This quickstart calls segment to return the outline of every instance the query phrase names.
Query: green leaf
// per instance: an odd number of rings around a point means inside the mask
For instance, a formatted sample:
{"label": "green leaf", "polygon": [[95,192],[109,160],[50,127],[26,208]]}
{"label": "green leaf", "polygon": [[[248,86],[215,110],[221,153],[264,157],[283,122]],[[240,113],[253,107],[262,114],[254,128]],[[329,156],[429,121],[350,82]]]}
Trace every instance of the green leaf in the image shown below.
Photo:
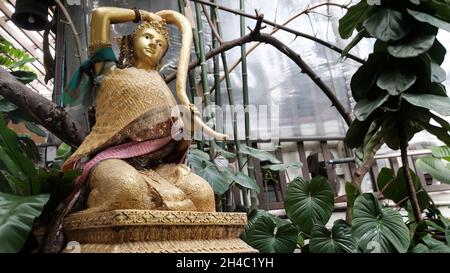
{"label": "green leaf", "polygon": [[408,70],[392,69],[388,69],[380,74],[376,82],[377,86],[383,89],[388,91],[389,95],[394,96],[398,95],[409,88],[415,83],[417,78],[415,74]]}
{"label": "green leaf", "polygon": [[371,125],[364,139],[363,148],[363,162],[367,161],[370,155],[373,151],[376,145],[378,145],[383,137],[383,135],[379,130],[381,126],[380,121],[381,120],[375,120]]}
{"label": "green leaf", "polygon": [[450,147],[446,146],[441,146],[437,147],[428,147],[432,152],[433,156],[438,158],[442,158],[448,161],[450,161]]}
{"label": "green leaf", "polygon": [[34,62],[38,58],[30,57],[29,58],[25,58],[19,61],[15,62],[10,66],[9,65],[8,69],[12,69],[20,67],[28,63]]}
{"label": "green leaf", "polygon": [[363,22],[367,17],[373,7],[368,5],[366,1],[362,1],[357,4],[352,6],[348,9],[346,14],[339,20],[339,32],[342,38],[345,39],[351,37],[353,32],[357,25]]}
{"label": "green leaf", "polygon": [[190,149],[189,154],[188,152],[187,159],[188,163],[196,172],[202,169],[206,166],[206,163],[204,162],[210,162],[209,159],[210,159],[208,154],[204,152],[197,149]]}
{"label": "green leaf", "polygon": [[424,1],[427,6],[431,7],[434,11],[436,16],[441,18],[447,21],[450,21],[450,2],[447,0],[433,0],[431,1]]}
{"label": "green leaf", "polygon": [[435,39],[435,35],[431,34],[424,34],[420,35],[411,35],[411,38],[407,39],[396,45],[391,45],[387,47],[387,50],[392,56],[400,58],[408,58],[417,56],[427,51],[431,48],[434,43]]}
{"label": "green leaf", "polygon": [[0,253],[14,253],[19,252],[28,237],[28,233],[31,231],[34,219],[40,215],[45,205],[49,198],[49,194],[35,195],[25,197],[2,193],[0,191],[0,236],[1,240],[0,249]]}
{"label": "green leaf", "polygon": [[367,98],[372,86],[375,84],[379,71],[381,71],[384,66],[386,62],[386,54],[378,52],[370,54],[366,62],[361,66],[358,69],[353,75],[351,79],[351,85],[352,95],[356,101]]}
{"label": "green leaf", "polygon": [[361,193],[360,189],[359,189],[351,183],[347,181],[346,180],[345,187],[345,191],[347,199],[347,210],[349,210],[351,214],[353,212],[354,204],[354,203],[356,199]]}
{"label": "green leaf", "polygon": [[34,123],[33,122],[25,121],[25,124],[26,128],[37,135],[42,137],[46,137],[47,135],[47,133],[42,129]]}
{"label": "green leaf", "polygon": [[360,147],[363,143],[367,133],[373,121],[374,120],[365,119],[367,120],[361,121],[355,119],[351,124],[346,134],[345,140],[344,140],[346,144],[349,148],[353,148]]}
{"label": "green leaf", "polygon": [[356,253],[358,246],[356,240],[352,236],[352,228],[345,221],[340,219],[334,222],[331,232],[325,227],[321,225],[315,225],[312,230],[311,234],[310,245],[310,253]]}
{"label": "green leaf", "polygon": [[446,49],[438,40],[439,39],[435,39],[433,46],[427,52],[430,56],[437,64],[441,65],[445,59]]}
{"label": "green leaf", "polygon": [[299,162],[294,162],[296,163],[289,163],[277,164],[273,164],[265,165],[260,168],[265,169],[269,169],[273,171],[284,171],[288,169],[289,168],[301,168],[303,164]]}
{"label": "green leaf", "polygon": [[260,160],[261,161],[269,161],[272,163],[276,164],[280,164],[282,162],[275,157],[275,156],[270,153],[266,151],[249,147],[245,145],[241,145],[240,148],[239,153],[247,155]]}
{"label": "green leaf", "polygon": [[40,161],[40,155],[39,150],[35,143],[30,137],[26,136],[27,137],[18,137],[20,148],[26,155],[34,164],[38,164]]}
{"label": "green leaf", "polygon": [[353,212],[353,219],[352,223],[353,229],[353,236],[357,241],[360,248],[363,252],[379,251],[384,253],[397,252],[404,253],[408,250],[410,243],[410,237],[408,228],[404,223],[401,215],[397,212],[389,208],[382,208],[380,204],[373,194],[369,193],[364,193],[356,199]]}
{"label": "green leaf", "polygon": [[434,95],[441,96],[447,96],[447,93],[444,85],[437,83],[432,83],[428,91],[429,91],[429,93]]}
{"label": "green leaf", "polygon": [[238,184],[246,188],[251,189],[257,192],[258,193],[260,193],[260,188],[257,184],[256,180],[243,173],[242,171],[238,171],[235,177],[234,181]]}
{"label": "green leaf", "polygon": [[450,225],[448,222],[445,230],[445,233],[447,244],[450,248]]}
{"label": "green leaf", "polygon": [[245,241],[247,241],[247,237],[248,231],[252,228],[254,224],[259,218],[264,217],[270,217],[269,213],[267,211],[258,209],[253,209],[248,216],[248,220],[244,230],[240,236],[241,239]]}
{"label": "green leaf", "polygon": [[67,144],[66,143],[62,143],[62,144],[58,146],[56,153],[56,158],[60,159],[61,158],[66,158],[70,155],[71,151],[71,147]]}
{"label": "green leaf", "polygon": [[367,119],[371,113],[375,111],[378,108],[385,102],[388,100],[389,96],[387,93],[386,95],[378,97],[378,98],[374,100],[364,99],[359,100],[356,105],[354,109],[354,114],[357,119],[361,121],[363,121]]}
{"label": "green leaf", "polygon": [[367,33],[365,29],[364,29],[359,32],[358,33],[355,37],[344,49],[341,54],[341,57],[345,57],[350,51],[353,47],[357,45],[366,35]]}
{"label": "green leaf", "polygon": [[432,60],[430,64],[431,72],[431,82],[434,83],[441,83],[446,80],[446,71],[443,69],[436,63]]}
{"label": "green leaf", "polygon": [[8,112],[13,111],[19,108],[14,104],[10,102],[5,99],[1,99],[0,102],[0,112]]}
{"label": "green leaf", "polygon": [[447,31],[450,31],[450,23],[447,22],[443,20],[437,18],[428,14],[409,9],[407,9],[407,12],[417,20],[421,22],[424,22]]}
{"label": "green leaf", "polygon": [[21,70],[16,70],[18,71],[14,71],[10,72],[17,80],[24,84],[27,84],[37,79],[37,75],[33,72]]}
{"label": "green leaf", "polygon": [[11,159],[18,168],[19,169],[18,173],[10,174],[22,180],[25,176],[29,181],[31,186],[30,191],[31,195],[40,193],[39,190],[39,185],[36,171],[34,163],[23,154],[20,148],[18,141],[17,136],[14,131],[7,128],[2,116],[0,114],[0,144]]}
{"label": "green leaf", "polygon": [[284,202],[287,215],[295,225],[299,227],[300,231],[310,234],[314,224],[325,225],[331,216],[334,204],[334,195],[328,181],[324,177],[318,176],[309,181],[301,179],[299,176],[289,183],[287,191],[287,195]]}
{"label": "green leaf", "polygon": [[442,115],[446,116],[450,115],[450,97],[439,96],[428,94],[413,94],[405,93],[401,95],[403,99],[416,106],[422,107],[427,109],[432,110]]}
{"label": "green leaf", "polygon": [[213,190],[216,194],[220,195],[226,192],[229,188],[230,184],[226,177],[222,174],[214,164],[210,162],[206,162],[206,166],[202,169],[196,171],[196,173],[207,181],[211,186]]}
{"label": "green leaf", "polygon": [[377,9],[364,21],[363,25],[367,31],[369,33],[374,37],[381,40],[385,42],[398,40],[406,36],[410,32],[411,28],[410,22],[406,20],[402,13],[393,9],[381,7]]}
{"label": "green leaf", "polygon": [[[377,179],[377,184],[379,189],[383,196],[394,201],[397,205],[401,207],[406,208],[407,204],[408,196],[409,198],[407,183],[404,173],[403,166],[398,171],[396,176],[393,170],[388,168],[383,168],[380,172]],[[419,205],[422,211],[429,207],[431,200],[427,192],[423,189],[421,184],[420,179],[414,172],[410,170],[410,172],[416,192]]]}
{"label": "green leaf", "polygon": [[9,155],[6,151],[1,145],[0,147],[0,161],[6,169],[10,174],[16,177],[24,177],[23,172],[22,174],[19,167]]}
{"label": "green leaf", "polygon": [[218,156],[222,156],[226,158],[227,159],[232,159],[236,158],[236,154],[225,150],[213,142],[213,144],[212,144],[215,155],[214,158],[216,158]]}
{"label": "green leaf", "polygon": [[437,180],[444,183],[450,184],[450,170],[444,163],[441,159],[434,158],[428,157],[421,157],[416,160],[416,167],[422,171],[430,174]]}
{"label": "green leaf", "polygon": [[251,246],[263,253],[292,253],[295,249],[297,243],[298,231],[292,224],[287,221],[276,221],[273,216],[262,216],[254,222],[254,223],[247,233],[246,242]]}
{"label": "green leaf", "polygon": [[423,244],[419,244],[415,247],[412,250],[413,253],[450,253],[450,247],[448,246],[444,243],[433,238],[432,238],[431,234],[428,234],[421,238],[421,240],[425,243]]}

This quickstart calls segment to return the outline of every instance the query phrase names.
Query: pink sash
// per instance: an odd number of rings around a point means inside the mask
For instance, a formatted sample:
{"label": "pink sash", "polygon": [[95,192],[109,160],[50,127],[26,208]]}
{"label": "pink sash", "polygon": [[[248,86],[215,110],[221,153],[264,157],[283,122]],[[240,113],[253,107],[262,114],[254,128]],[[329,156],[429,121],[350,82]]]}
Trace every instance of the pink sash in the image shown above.
{"label": "pink sash", "polygon": [[173,136],[168,136],[163,138],[141,142],[132,142],[119,145],[111,147],[103,151],[98,154],[93,158],[87,162],[75,167],[79,168],[83,168],[82,175],[78,177],[76,183],[78,187],[80,185],[86,181],[92,168],[102,160],[111,159],[124,159],[144,155],[156,151],[160,149],[166,145],[171,141]]}

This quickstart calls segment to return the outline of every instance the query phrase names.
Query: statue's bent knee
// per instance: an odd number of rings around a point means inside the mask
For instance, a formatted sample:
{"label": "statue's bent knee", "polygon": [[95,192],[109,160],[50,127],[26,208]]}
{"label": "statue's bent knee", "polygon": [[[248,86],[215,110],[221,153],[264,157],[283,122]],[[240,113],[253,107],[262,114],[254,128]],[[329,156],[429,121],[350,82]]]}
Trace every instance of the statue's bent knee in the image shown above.
{"label": "statue's bent knee", "polygon": [[110,159],[100,162],[93,170],[90,179],[90,187],[91,191],[88,200],[88,210],[103,211],[117,209],[157,209],[162,205],[162,201],[158,193],[149,185],[138,171],[124,161],[117,159]]}

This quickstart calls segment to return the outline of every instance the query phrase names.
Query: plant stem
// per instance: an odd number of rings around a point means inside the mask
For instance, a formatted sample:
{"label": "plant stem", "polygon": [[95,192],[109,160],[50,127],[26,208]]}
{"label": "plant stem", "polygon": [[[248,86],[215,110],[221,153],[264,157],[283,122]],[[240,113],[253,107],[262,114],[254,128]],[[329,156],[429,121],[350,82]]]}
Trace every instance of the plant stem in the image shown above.
{"label": "plant stem", "polygon": [[399,135],[400,145],[401,157],[403,168],[404,174],[406,179],[408,192],[409,196],[409,200],[411,201],[416,222],[421,220],[421,209],[420,209],[412,177],[410,172],[408,160],[407,148],[408,144],[407,143],[403,123],[400,119],[399,124]]}
{"label": "plant stem", "polygon": [[[219,55],[215,55],[213,60],[214,68],[214,86],[217,91],[214,95],[215,99],[216,110],[216,131],[223,133],[223,116],[222,111],[220,111],[222,105],[221,92],[220,83],[221,85],[220,76],[220,68]],[[208,22],[210,26],[214,24],[218,24],[218,19],[216,14],[215,7],[211,7],[210,12],[212,21]],[[219,47],[219,42],[213,32],[212,37],[212,44],[213,48]],[[225,142],[221,140],[219,144],[221,148],[225,148]],[[209,21],[206,10],[202,4],[202,6],[206,18]]]}
{"label": "plant stem", "polygon": [[[241,53],[242,63],[241,61],[242,78],[243,98],[245,130],[245,138],[247,146],[251,147],[250,138],[250,124],[249,113],[248,106],[249,108],[248,85],[248,79],[246,51],[246,44],[241,44]],[[250,207],[251,203],[248,197],[248,189],[244,188],[242,189],[243,195],[243,201],[245,207]],[[241,15],[240,20],[240,35],[241,37],[245,36],[245,17]],[[245,12],[245,0],[240,0],[240,11]],[[250,161],[247,168],[249,176],[252,177],[251,172],[250,165]]]}

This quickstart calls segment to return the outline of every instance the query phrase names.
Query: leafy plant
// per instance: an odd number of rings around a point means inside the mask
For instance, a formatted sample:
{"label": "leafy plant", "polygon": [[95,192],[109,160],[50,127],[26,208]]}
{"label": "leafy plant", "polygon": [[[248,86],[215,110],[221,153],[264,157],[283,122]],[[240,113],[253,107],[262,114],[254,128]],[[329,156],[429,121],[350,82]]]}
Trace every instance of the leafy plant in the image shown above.
{"label": "leafy plant", "polygon": [[210,159],[210,156],[206,153],[197,149],[190,149],[188,156],[188,163],[196,173],[210,183],[211,186],[216,194],[220,195],[225,193],[232,185],[238,185],[242,187],[252,189],[258,192],[260,191],[259,187],[256,182],[256,180],[239,171],[235,173],[230,167],[226,166],[218,166],[214,161]]}
{"label": "leafy plant", "polygon": [[[364,150],[365,155],[370,149],[370,143],[377,143],[369,139],[383,139],[389,148],[401,150],[404,176],[398,176],[396,184],[404,183],[403,193],[407,192],[416,219],[421,220],[421,208],[417,201],[415,181],[408,171],[407,152],[408,143],[416,133],[425,130],[434,135],[446,144],[450,146],[450,124],[434,113],[445,115],[450,115],[450,100],[442,83],[445,79],[445,71],[440,67],[446,54],[445,49],[436,37],[439,29],[450,31],[450,5],[444,1],[423,1],[401,0],[397,1],[382,1],[380,5],[370,6],[365,0],[350,8],[340,22],[339,32],[343,38],[349,38],[354,30],[365,33],[365,37],[376,38],[373,50],[366,61],[354,74],[351,81],[352,95],[356,102],[354,112],[356,119],[351,125],[346,136],[347,146]],[[432,170],[438,168],[445,169],[439,161],[427,159],[418,162],[423,167]],[[358,34],[350,44],[354,46],[363,38]],[[357,18],[357,23],[352,22],[351,18]],[[433,119],[438,125],[430,124]]]}
{"label": "leafy plant", "polygon": [[[292,229],[297,230],[297,247],[301,248],[303,252],[324,252],[328,253],[343,252],[347,253],[364,252],[406,252],[410,246],[410,232],[399,213],[389,208],[383,208],[373,194],[366,193],[358,196],[354,202],[352,225],[343,220],[336,220],[330,231],[326,226],[332,214],[334,202],[334,196],[328,181],[322,177],[317,177],[308,182],[300,178],[294,179],[289,185],[285,202],[285,208],[290,221],[289,224],[284,222],[267,213],[255,212],[253,218],[250,218],[249,223],[242,238],[251,245],[261,251],[293,252],[291,248],[279,248],[277,243],[282,241],[291,243],[295,240]],[[283,225],[283,231],[290,230],[285,233],[277,233],[277,238],[272,237]],[[309,244],[304,243],[304,238],[309,239]]]}
{"label": "leafy plant", "polygon": [[450,184],[450,148],[447,146],[442,146],[438,147],[430,147],[433,157],[421,157],[416,160],[416,167],[423,171],[423,172],[427,172],[433,176],[433,177],[441,182],[445,183]]}
{"label": "leafy plant", "polygon": [[79,170],[63,173],[55,169],[37,168],[32,161],[28,158],[22,149],[17,136],[13,131],[7,128],[2,116],[0,115],[0,208],[0,236],[2,243],[0,246],[0,252],[16,252],[20,251],[32,228],[35,220],[38,216],[42,220],[49,216],[52,211],[71,193],[75,177],[80,174]]}
{"label": "leafy plant", "polygon": [[[37,79],[37,75],[28,64],[34,62],[37,58],[32,57],[26,52],[16,48],[9,42],[0,35],[0,66],[2,66],[9,70],[12,75],[19,81],[24,84],[27,84]],[[19,109],[16,105],[8,101],[4,98],[0,96],[0,110],[6,118],[14,123],[24,122],[26,128],[37,135],[45,137],[47,133],[34,123],[32,118]]]}

